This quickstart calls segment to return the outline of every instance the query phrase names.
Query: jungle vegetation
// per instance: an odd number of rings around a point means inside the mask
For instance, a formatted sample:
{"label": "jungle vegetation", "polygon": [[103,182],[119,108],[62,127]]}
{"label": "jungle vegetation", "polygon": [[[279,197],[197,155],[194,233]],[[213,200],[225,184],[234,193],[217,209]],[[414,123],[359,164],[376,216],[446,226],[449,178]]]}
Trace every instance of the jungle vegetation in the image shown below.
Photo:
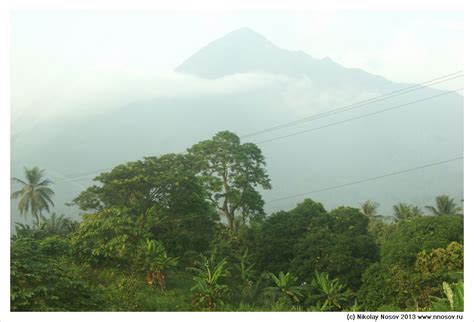
{"label": "jungle vegetation", "polygon": [[401,202],[393,207],[393,214],[379,214],[377,202],[367,200],[359,208],[344,206],[328,209],[320,202],[305,198],[292,210],[266,214],[261,191],[272,187],[265,166],[264,156],[254,143],[242,143],[235,133],[224,131],[189,148],[186,153],[155,156],[122,164],[97,176],[94,183],[71,202],[82,210],[80,223],[50,211],[54,208],[52,183],[39,168],[25,169],[25,179],[13,178],[22,187],[10,196],[19,199],[20,213],[34,217],[34,225],[18,224],[11,240],[11,311],[463,311],[463,210],[447,195],[438,196],[432,205],[421,208]]}

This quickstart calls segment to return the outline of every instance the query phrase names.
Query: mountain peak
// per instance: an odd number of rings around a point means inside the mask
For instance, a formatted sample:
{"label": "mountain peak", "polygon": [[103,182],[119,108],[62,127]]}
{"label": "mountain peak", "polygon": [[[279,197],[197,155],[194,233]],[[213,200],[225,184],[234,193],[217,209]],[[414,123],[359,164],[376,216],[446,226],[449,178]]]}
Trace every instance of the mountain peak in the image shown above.
{"label": "mountain peak", "polygon": [[268,59],[272,60],[274,57],[281,56],[281,51],[286,51],[278,47],[260,34],[249,28],[245,27],[233,31],[216,40],[213,41],[192,56],[175,69],[176,71],[191,74],[205,78],[217,78],[232,74],[256,71],[267,71]]}
{"label": "mountain peak", "polygon": [[243,27],[230,32],[221,38],[215,41],[217,41],[241,40],[259,42],[262,44],[273,44],[267,39],[262,35],[258,33],[252,29],[247,27]]}
{"label": "mountain peak", "polygon": [[240,52],[247,50],[250,48],[253,50],[260,50],[279,49],[274,44],[262,35],[247,27],[243,27],[235,30],[228,33],[222,37],[212,42],[203,49],[206,49],[218,47],[223,47],[229,50],[237,50]]}
{"label": "mountain peak", "polygon": [[249,28],[240,28],[229,33],[218,39],[213,41],[189,58],[176,68],[177,72],[185,73],[208,79],[214,79],[240,73],[261,72],[298,78],[303,77],[311,79],[315,84],[340,86],[344,83],[350,86],[374,83],[378,83],[379,78],[364,72],[345,68],[333,61],[328,57],[321,59],[316,59],[301,51],[290,51],[277,46],[263,36]]}
{"label": "mountain peak", "polygon": [[228,34],[228,35],[234,33],[242,33],[255,34],[260,36],[260,34],[259,34],[252,29],[248,27],[242,27],[240,28],[239,28],[229,33]]}

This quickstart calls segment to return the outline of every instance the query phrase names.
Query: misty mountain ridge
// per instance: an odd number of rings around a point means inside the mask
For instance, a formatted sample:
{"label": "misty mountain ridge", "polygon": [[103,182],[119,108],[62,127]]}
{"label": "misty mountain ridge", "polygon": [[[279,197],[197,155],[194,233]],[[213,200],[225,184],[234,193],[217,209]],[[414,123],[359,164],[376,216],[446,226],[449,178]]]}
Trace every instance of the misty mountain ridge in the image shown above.
{"label": "misty mountain ridge", "polygon": [[[58,183],[54,186],[56,211],[76,216],[79,210],[62,206],[69,202],[91,183],[94,172],[147,156],[182,151],[201,140],[208,139],[218,131],[229,130],[241,135],[299,119],[303,110],[306,116],[409,86],[356,69],[346,68],[327,58],[318,60],[300,51],[290,51],[278,47],[254,31],[244,28],[232,32],[210,43],[176,68],[176,72],[200,78],[207,82],[238,74],[261,73],[284,75],[290,81],[274,83],[248,91],[223,92],[204,95],[198,94],[169,97],[147,97],[118,105],[101,113],[74,118],[64,118],[42,123],[15,135],[11,148],[11,176],[23,177],[22,166],[38,166],[45,169],[49,178]],[[345,183],[463,155],[463,97],[457,94],[452,94],[393,111],[266,144],[258,144],[263,140],[323,125],[444,92],[426,87],[419,91],[315,121],[244,140],[257,143],[266,158],[268,171],[274,188],[263,193],[264,199],[269,200]],[[463,194],[463,163],[459,162],[318,194],[266,204],[266,213],[291,208],[306,197],[321,201],[328,208],[345,204],[356,207],[369,198],[380,203],[382,214],[389,216],[393,203],[408,202],[423,206],[432,203],[436,195],[447,193],[459,200]],[[12,221],[20,221],[16,202],[12,203]],[[85,178],[74,174],[93,173]]]}
{"label": "misty mountain ridge", "polygon": [[355,68],[346,68],[334,62],[328,57],[318,60],[301,51],[292,51],[281,48],[275,45],[263,36],[248,28],[242,28],[231,32],[209,44],[189,58],[175,69],[175,71],[209,79],[214,79],[235,74],[254,72],[263,72],[297,78],[306,77],[313,81],[316,85],[333,86],[352,88],[363,88],[368,86],[383,90],[392,86],[382,83],[386,80],[382,76],[377,76]]}

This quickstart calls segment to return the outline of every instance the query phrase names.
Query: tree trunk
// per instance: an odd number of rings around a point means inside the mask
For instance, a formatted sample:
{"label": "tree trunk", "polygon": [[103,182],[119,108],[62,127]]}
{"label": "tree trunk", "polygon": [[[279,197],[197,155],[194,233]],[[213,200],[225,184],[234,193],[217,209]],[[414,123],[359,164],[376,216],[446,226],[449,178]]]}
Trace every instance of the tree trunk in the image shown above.
{"label": "tree trunk", "polygon": [[233,216],[229,216],[229,226],[231,230],[231,231],[235,231],[235,218]]}
{"label": "tree trunk", "polygon": [[39,216],[36,212],[35,214],[37,228],[38,227],[40,226],[40,222],[41,210]]}
{"label": "tree trunk", "polygon": [[222,209],[226,216],[228,220],[229,228],[230,226],[231,231],[235,231],[235,218],[234,213],[229,210],[228,200],[228,196],[226,195],[230,192],[230,187],[227,181],[227,176],[224,172],[223,177],[223,183],[225,195]]}

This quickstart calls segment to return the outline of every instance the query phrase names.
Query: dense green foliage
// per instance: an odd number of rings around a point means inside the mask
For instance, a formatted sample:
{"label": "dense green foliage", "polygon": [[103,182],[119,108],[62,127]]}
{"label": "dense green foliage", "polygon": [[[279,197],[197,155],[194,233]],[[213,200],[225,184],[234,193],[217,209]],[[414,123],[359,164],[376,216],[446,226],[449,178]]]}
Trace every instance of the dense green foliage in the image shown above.
{"label": "dense green foliage", "polygon": [[427,216],[425,217],[419,217],[403,224],[395,231],[387,237],[387,241],[381,246],[381,261],[388,265],[394,265],[409,266],[415,263],[417,254],[421,251],[427,251],[441,247],[446,247],[450,242],[454,241],[463,243],[463,218],[460,216],[437,216],[435,217]]}
{"label": "dense green foliage", "polygon": [[442,295],[442,284],[446,282],[453,283],[462,280],[464,259],[463,246],[456,241],[463,241],[463,219],[458,216],[440,216],[438,217],[421,217],[401,225],[386,239],[381,248],[381,261],[368,268],[364,274],[362,280],[363,284],[359,294],[364,300],[368,310],[379,310],[385,305],[403,310],[411,310],[428,309],[433,305],[432,298]]}
{"label": "dense green foliage", "polygon": [[331,276],[339,279],[352,288],[358,288],[360,284],[361,275],[366,268],[378,258],[378,250],[373,237],[369,235],[367,226],[369,221],[358,209],[347,207],[339,207],[322,216],[313,218],[308,230],[297,243],[295,250],[295,257],[291,264],[291,269],[303,279],[308,279],[315,270],[327,272]]}
{"label": "dense green foliage", "polygon": [[265,269],[271,272],[288,271],[295,254],[296,245],[301,237],[307,232],[314,217],[322,217],[326,218],[326,211],[321,203],[317,203],[307,198],[303,203],[299,204],[296,208],[288,212],[281,211],[267,218],[258,228],[258,236],[256,242],[257,265],[261,271]]}
{"label": "dense green foliage", "polygon": [[[265,215],[259,189],[271,188],[261,151],[253,144],[240,142],[238,136],[229,132],[220,132],[211,139],[196,144],[185,153],[151,157],[121,165],[95,178],[96,184],[82,192],[73,202],[84,211],[80,224],[60,215],[41,216],[34,228],[19,224],[11,242],[11,307],[13,311],[331,311],[463,310],[463,217],[452,199],[442,196],[436,200],[433,215],[422,215],[420,208],[402,203],[394,206],[394,223],[379,214],[377,203],[370,201],[363,203],[360,209],[342,206],[327,211],[321,203],[307,198],[291,210]],[[39,202],[35,207],[44,210]]]}
{"label": "dense green foliage", "polygon": [[[178,256],[184,252],[201,252],[207,249],[211,240],[213,223],[217,218],[216,210],[205,200],[206,193],[197,176],[198,171],[190,156],[184,155],[169,154],[158,157],[148,157],[141,161],[131,162],[116,167],[109,173],[103,173],[95,179],[101,186],[95,185],[89,188],[78,196],[74,201],[81,209],[95,212],[85,215],[80,230],[80,234],[96,234],[95,227],[105,230],[98,235],[103,235],[107,229],[107,234],[117,236],[113,238],[118,242],[117,230],[121,226],[125,229],[133,230],[120,238],[135,238],[129,236],[137,234],[143,238],[149,238],[160,239],[172,255]],[[90,241],[94,242],[94,236]]]}
{"label": "dense green foliage", "polygon": [[96,288],[87,278],[87,268],[83,265],[76,263],[71,256],[71,245],[67,239],[59,235],[51,235],[46,232],[36,231],[28,227],[18,227],[16,236],[12,239],[11,274],[11,307],[13,311],[68,311],[101,310],[105,302],[101,290]]}

